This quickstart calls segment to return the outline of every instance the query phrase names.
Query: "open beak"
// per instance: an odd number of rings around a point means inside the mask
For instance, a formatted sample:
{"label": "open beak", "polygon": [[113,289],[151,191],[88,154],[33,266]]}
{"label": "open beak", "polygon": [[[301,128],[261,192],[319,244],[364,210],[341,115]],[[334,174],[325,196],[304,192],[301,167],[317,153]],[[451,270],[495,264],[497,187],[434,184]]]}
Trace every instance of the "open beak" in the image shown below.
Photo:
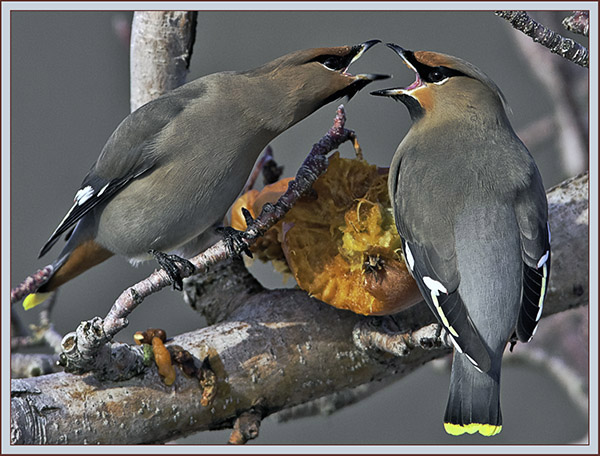
{"label": "open beak", "polygon": [[397,53],[408,67],[413,70],[416,76],[416,80],[409,86],[405,88],[390,88],[371,92],[371,95],[392,97],[404,95],[410,95],[412,91],[416,90],[424,85],[419,75],[417,70],[414,66],[408,59],[406,53],[410,52],[399,46],[392,43],[387,43],[386,45]]}
{"label": "open beak", "polygon": [[355,46],[356,50],[356,54],[352,58],[342,73],[347,76],[353,77],[358,81],[364,82],[361,88],[372,81],[390,78],[390,75],[380,74],[361,74],[353,75],[348,72],[348,68],[356,61],[369,49],[375,45],[381,42],[381,40],[376,39],[374,40],[370,40],[359,45]]}

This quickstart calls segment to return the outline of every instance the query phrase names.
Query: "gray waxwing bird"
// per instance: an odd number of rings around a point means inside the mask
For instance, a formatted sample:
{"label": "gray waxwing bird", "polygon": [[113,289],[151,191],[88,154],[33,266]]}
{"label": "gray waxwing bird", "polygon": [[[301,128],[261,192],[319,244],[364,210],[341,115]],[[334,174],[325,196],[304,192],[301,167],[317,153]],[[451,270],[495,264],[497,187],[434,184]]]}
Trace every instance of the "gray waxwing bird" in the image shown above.
{"label": "gray waxwing bird", "polygon": [[124,119],[110,137],[76,194],[73,205],[40,252],[41,257],[66,233],[68,242],[54,263],[49,280],[25,299],[24,306],[30,308],[42,302],[49,293],[67,281],[115,254],[123,256],[133,263],[151,259],[150,251],[168,252],[188,258],[198,253],[203,235],[222,218],[241,190],[260,152],[277,136],[327,103],[345,96],[350,98],[369,83],[389,76],[372,74],[351,75],[347,68],[379,40],[372,40],[358,45],[303,50],[291,53],[250,71],[216,73],[195,80],[165,94],[141,107]]}
{"label": "gray waxwing bird", "polygon": [[412,52],[393,44],[388,44],[416,74],[416,80],[408,87],[375,91],[372,95],[387,96],[403,102],[408,108],[413,124],[394,155],[389,174],[389,191],[407,265],[416,281],[425,300],[454,345],[454,349],[449,397],[444,420],[446,432],[455,435],[478,432],[488,436],[500,433],[502,425],[500,406],[500,374],[503,351],[515,332],[519,340],[526,342],[532,338],[541,315],[550,271],[550,234],[548,225],[547,202],[542,180],[533,158],[513,130],[505,112],[503,96],[494,82],[473,65],[458,58],[434,52]]}

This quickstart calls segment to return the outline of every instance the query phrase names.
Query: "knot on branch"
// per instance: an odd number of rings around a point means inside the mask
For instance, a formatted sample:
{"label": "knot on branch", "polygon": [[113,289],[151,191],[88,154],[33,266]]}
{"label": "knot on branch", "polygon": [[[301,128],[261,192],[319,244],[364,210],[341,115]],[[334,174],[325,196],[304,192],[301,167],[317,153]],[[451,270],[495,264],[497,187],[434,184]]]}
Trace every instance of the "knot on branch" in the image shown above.
{"label": "knot on branch", "polygon": [[96,317],[89,321],[82,322],[75,332],[71,332],[64,337],[61,344],[63,351],[59,356],[59,363],[67,373],[81,374],[91,371],[99,380],[109,380],[118,381],[128,379],[142,372],[144,368],[143,357],[140,350],[125,344],[108,344],[109,339],[104,330],[104,323],[101,318]]}
{"label": "knot on branch", "polygon": [[245,444],[249,440],[257,438],[259,434],[260,425],[262,420],[266,415],[267,411],[265,405],[265,400],[260,397],[250,409],[240,414],[235,421],[232,432],[229,439],[228,444],[239,445]]}

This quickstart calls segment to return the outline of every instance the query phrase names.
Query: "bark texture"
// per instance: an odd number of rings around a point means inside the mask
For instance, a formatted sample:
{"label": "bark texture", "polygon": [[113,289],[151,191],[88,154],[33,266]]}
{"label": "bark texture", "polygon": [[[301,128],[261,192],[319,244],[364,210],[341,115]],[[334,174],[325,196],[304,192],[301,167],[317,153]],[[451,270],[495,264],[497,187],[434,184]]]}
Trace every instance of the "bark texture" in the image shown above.
{"label": "bark texture", "polygon": [[547,48],[552,52],[557,54],[581,66],[585,67],[589,67],[589,52],[585,47],[570,38],[566,38],[532,19],[525,11],[496,11],[496,15],[505,19],[515,28]]}
{"label": "bark texture", "polygon": [[131,38],[130,70],[131,76],[131,96],[130,103],[132,111],[166,92],[184,84],[187,76],[194,43],[197,17],[197,12],[181,11],[136,11],[133,18]]}
{"label": "bark texture", "polygon": [[[102,443],[123,444],[160,443],[203,430],[233,427],[239,417],[260,403],[264,416],[337,392],[382,379],[395,379],[450,351],[447,347],[422,348],[423,344],[406,351],[406,356],[394,357],[375,346],[358,348],[354,341],[354,333],[358,323],[385,327],[386,317],[367,318],[336,309],[309,297],[302,290],[261,290],[253,281],[233,280],[224,265],[222,270],[216,269],[198,285],[188,282],[187,290],[194,305],[216,323],[211,326],[175,337],[170,343],[180,345],[192,355],[198,367],[207,356],[216,376],[217,393],[208,406],[201,406],[203,391],[197,378],[188,378],[178,369],[175,384],[167,387],[162,381],[154,365],[143,368],[137,376],[121,382],[101,381],[90,374],[78,376],[60,373],[27,379],[13,380],[11,387],[11,443],[16,444],[65,444]],[[588,180],[585,174],[555,187],[548,193],[553,251],[551,280],[544,316],[588,303]],[[422,303],[393,317],[399,331],[417,330],[430,324],[433,316]],[[141,353],[141,348],[113,344],[111,353],[121,350]]]}

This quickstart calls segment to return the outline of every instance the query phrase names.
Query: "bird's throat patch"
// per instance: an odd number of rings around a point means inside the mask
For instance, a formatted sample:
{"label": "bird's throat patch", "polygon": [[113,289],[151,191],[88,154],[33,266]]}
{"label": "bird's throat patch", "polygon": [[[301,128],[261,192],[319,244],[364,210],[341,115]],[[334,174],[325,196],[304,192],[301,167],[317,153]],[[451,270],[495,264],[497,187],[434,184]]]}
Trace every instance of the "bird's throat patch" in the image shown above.
{"label": "bird's throat patch", "polygon": [[431,112],[434,106],[433,97],[431,91],[431,89],[424,85],[411,90],[412,91],[407,91],[407,94],[417,100],[425,112]]}

